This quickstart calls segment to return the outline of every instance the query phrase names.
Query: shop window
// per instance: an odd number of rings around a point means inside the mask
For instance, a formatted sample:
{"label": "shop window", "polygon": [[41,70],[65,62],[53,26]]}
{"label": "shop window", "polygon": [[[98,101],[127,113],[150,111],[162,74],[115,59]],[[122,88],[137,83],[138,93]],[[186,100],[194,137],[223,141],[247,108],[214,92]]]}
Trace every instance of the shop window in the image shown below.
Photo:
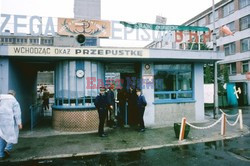
{"label": "shop window", "polygon": [[225,17],[233,13],[234,11],[234,2],[231,2],[229,3],[223,7],[223,17]]}
{"label": "shop window", "polygon": [[249,71],[249,62],[247,61],[243,61],[242,64],[242,73],[245,73]]}
{"label": "shop window", "polygon": [[[213,13],[210,13],[209,16],[209,22],[210,24],[213,23]],[[218,10],[216,10],[215,13],[215,20],[216,22],[219,18]]]}
{"label": "shop window", "polygon": [[155,83],[154,81],[155,87],[155,100],[156,102],[167,101],[184,101],[188,100],[193,99],[192,82],[192,65],[190,64],[156,64],[155,67],[155,77],[154,75]]}
{"label": "shop window", "polygon": [[246,29],[250,28],[250,15],[248,15],[240,19],[240,29],[241,31]]}
{"label": "shop window", "polygon": [[235,50],[236,52],[235,48],[236,50],[235,46],[236,48],[235,43],[234,41],[233,43],[231,43],[224,45],[225,56],[231,55],[235,54]]}
{"label": "shop window", "polygon": [[239,0],[239,5],[240,9],[241,9],[249,5],[250,5],[250,0]]}
{"label": "shop window", "polygon": [[247,38],[243,39],[239,42],[241,42],[241,52],[243,52],[250,51],[250,38]]}

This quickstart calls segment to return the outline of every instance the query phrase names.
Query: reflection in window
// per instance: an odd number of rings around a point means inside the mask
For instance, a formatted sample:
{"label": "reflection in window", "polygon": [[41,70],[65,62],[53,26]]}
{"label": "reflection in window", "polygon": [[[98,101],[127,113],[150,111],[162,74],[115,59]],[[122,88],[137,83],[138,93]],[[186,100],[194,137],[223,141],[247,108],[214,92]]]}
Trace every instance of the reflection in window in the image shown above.
{"label": "reflection in window", "polygon": [[163,99],[165,100],[186,99],[184,98],[192,99],[192,65],[190,64],[159,64],[155,65],[155,77],[154,75],[155,83],[155,100],[159,100]]}

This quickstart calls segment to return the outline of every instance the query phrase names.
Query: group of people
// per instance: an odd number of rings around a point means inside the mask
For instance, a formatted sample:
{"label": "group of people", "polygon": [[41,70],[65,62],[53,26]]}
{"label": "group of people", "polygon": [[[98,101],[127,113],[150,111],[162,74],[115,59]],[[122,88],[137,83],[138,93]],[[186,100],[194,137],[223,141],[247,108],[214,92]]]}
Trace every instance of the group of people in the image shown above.
{"label": "group of people", "polygon": [[[106,92],[106,87],[100,87],[100,94],[98,94],[95,100],[95,105],[98,111],[99,119],[99,124],[98,133],[100,137],[106,137],[107,135],[104,131],[104,126],[106,118],[107,117],[109,117],[108,121],[108,125],[111,127],[116,128],[118,124],[121,128],[125,124],[125,120],[129,125],[135,125],[135,126],[139,125],[139,129],[137,129],[141,132],[144,132],[145,130],[144,120],[143,119],[145,108],[147,104],[145,97],[142,94],[141,89],[135,89],[131,86],[128,92],[127,92],[123,89],[118,89],[117,100],[115,98],[114,90],[115,88],[113,83]],[[119,112],[117,116],[115,114],[115,105],[116,101],[118,104]],[[128,103],[127,112],[127,120],[125,116],[127,104],[126,103]]]}
{"label": "group of people", "polygon": [[15,97],[15,91],[11,90],[9,90],[8,94],[0,94],[0,160],[2,160],[8,157],[9,157],[11,151],[14,143],[15,144],[16,144],[18,140],[19,129],[22,129],[21,112],[20,106]]}
{"label": "group of people", "polygon": [[41,86],[40,88],[40,92],[39,97],[41,97],[43,102],[42,104],[43,106],[43,110],[47,110],[48,109],[49,111],[49,102],[50,94],[47,88],[47,86]]}

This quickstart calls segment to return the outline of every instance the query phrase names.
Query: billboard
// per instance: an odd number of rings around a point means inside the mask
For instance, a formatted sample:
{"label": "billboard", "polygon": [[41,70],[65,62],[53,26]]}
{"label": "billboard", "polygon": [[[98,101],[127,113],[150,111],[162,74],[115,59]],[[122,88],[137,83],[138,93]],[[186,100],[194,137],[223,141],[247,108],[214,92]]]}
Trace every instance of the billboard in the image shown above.
{"label": "billboard", "polygon": [[58,18],[58,22],[57,31],[58,35],[77,36],[75,35],[81,34],[85,35],[87,37],[93,37],[106,38],[110,37],[111,25],[110,21],[96,20],[83,20],[79,19],[63,18]]}

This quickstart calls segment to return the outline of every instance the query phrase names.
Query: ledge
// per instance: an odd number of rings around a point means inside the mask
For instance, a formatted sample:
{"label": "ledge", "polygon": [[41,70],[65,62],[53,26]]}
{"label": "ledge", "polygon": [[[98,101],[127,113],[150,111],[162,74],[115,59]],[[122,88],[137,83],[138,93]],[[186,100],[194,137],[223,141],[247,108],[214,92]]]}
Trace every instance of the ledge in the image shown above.
{"label": "ledge", "polygon": [[156,105],[159,104],[171,104],[186,103],[193,103],[197,101],[193,99],[180,100],[176,99],[178,100],[157,100],[154,102],[152,103]]}
{"label": "ledge", "polygon": [[57,110],[67,110],[71,111],[75,110],[88,111],[95,109],[95,106],[57,106],[53,105],[52,108],[52,109]]}

